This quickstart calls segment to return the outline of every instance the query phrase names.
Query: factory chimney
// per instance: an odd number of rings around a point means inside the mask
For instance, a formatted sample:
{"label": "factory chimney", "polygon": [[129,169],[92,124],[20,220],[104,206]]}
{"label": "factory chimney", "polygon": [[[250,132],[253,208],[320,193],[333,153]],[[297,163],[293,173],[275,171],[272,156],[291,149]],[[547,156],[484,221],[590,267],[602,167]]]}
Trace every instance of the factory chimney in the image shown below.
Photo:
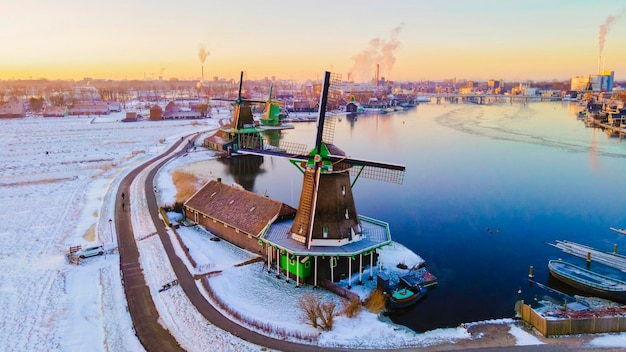
{"label": "factory chimney", "polygon": [[376,81],[375,83],[377,87],[379,84],[379,64],[376,64]]}

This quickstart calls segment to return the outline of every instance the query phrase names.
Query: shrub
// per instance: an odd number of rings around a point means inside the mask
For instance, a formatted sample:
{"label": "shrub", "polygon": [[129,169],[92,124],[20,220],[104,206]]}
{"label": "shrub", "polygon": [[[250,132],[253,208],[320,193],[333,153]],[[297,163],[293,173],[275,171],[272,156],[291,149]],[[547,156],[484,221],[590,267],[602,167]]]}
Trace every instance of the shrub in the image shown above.
{"label": "shrub", "polygon": [[320,326],[323,330],[328,331],[332,330],[334,321],[335,311],[334,311],[336,306],[334,302],[330,301],[320,304],[317,309],[320,321]]}
{"label": "shrub", "polygon": [[177,170],[172,173],[172,180],[177,190],[176,197],[175,195],[176,202],[184,203],[187,200],[197,191],[197,186],[199,182],[198,178],[194,175],[190,173],[182,171]]}
{"label": "shrub", "polygon": [[375,289],[365,301],[365,306],[368,311],[377,314],[383,310],[386,306],[386,302],[387,298],[381,289]]}
{"label": "shrub", "polygon": [[349,318],[353,318],[357,316],[361,310],[362,306],[359,298],[355,296],[351,296],[350,300],[343,300],[344,307],[343,308],[343,313]]}
{"label": "shrub", "polygon": [[301,295],[298,300],[300,308],[302,309],[303,315],[301,319],[304,323],[308,324],[315,328],[319,327],[318,326],[318,308],[320,304],[320,298],[309,293]]}

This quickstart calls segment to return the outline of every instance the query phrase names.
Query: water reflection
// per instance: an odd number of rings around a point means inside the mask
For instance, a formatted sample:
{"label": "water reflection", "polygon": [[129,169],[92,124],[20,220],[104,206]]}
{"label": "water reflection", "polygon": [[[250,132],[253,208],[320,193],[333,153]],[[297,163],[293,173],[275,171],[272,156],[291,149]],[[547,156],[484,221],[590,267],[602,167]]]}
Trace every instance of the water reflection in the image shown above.
{"label": "water reflection", "polygon": [[265,172],[261,167],[264,162],[264,157],[255,155],[239,155],[235,157],[224,157],[217,160],[227,166],[227,173],[232,176],[235,182],[243,187],[247,190],[255,190],[255,179],[261,174]]}

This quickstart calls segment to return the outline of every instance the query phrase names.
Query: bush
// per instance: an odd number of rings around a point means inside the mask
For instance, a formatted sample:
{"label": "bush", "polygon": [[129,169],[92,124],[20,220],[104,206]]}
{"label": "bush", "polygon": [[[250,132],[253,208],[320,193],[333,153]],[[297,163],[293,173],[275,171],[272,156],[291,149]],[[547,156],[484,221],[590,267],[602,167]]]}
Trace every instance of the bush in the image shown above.
{"label": "bush", "polygon": [[348,300],[343,300],[344,307],[343,308],[343,312],[348,318],[352,318],[356,317],[359,313],[361,311],[362,307],[360,300],[358,297],[353,296]]}
{"label": "bush", "polygon": [[198,178],[194,175],[190,173],[182,171],[177,170],[172,173],[172,180],[177,190],[176,197],[175,195],[176,202],[184,203],[187,200],[198,190],[197,186],[199,182]]}
{"label": "bush", "polygon": [[318,308],[320,304],[320,298],[309,293],[308,293],[299,297],[298,301],[299,305],[302,310],[304,314],[301,318],[303,322],[310,325],[315,328],[319,327],[318,326]]}
{"label": "bush", "polygon": [[365,306],[368,311],[377,314],[385,309],[387,297],[386,296],[381,289],[375,289],[365,301]]}
{"label": "bush", "polygon": [[328,331],[332,330],[334,321],[335,311],[334,311],[336,306],[334,302],[330,301],[329,302],[325,302],[318,306],[318,313],[320,321],[320,326],[323,330]]}
{"label": "bush", "polygon": [[319,327],[323,330],[332,330],[335,313],[335,303],[331,301],[322,303],[319,297],[309,293],[303,295],[298,299],[300,307],[304,313],[301,319],[304,323],[308,324],[315,328]]}

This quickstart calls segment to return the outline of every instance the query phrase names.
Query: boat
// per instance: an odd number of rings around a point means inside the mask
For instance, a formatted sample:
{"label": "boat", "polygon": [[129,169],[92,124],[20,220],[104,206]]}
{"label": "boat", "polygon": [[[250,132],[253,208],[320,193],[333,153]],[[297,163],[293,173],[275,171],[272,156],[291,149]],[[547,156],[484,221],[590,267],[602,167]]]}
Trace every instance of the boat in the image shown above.
{"label": "boat", "polygon": [[399,288],[393,291],[389,296],[388,303],[388,307],[392,309],[399,309],[406,308],[420,301],[427,293],[428,289],[421,286],[417,288],[411,288],[405,287]]}
{"label": "boat", "polygon": [[626,235],[626,229],[620,228],[618,228],[610,227],[610,230],[617,232],[621,234]]}
{"label": "boat", "polygon": [[550,260],[548,263],[549,270],[552,276],[565,283],[582,291],[592,294],[597,297],[603,298],[622,303],[626,302],[626,282],[610,277],[593,272],[570,263],[565,262],[561,260]]}
{"label": "boat", "polygon": [[415,270],[412,270],[407,274],[401,277],[400,278],[400,284],[406,287],[412,288],[416,288],[421,286],[427,288],[438,284],[437,279],[434,275],[427,270],[425,266]]}

